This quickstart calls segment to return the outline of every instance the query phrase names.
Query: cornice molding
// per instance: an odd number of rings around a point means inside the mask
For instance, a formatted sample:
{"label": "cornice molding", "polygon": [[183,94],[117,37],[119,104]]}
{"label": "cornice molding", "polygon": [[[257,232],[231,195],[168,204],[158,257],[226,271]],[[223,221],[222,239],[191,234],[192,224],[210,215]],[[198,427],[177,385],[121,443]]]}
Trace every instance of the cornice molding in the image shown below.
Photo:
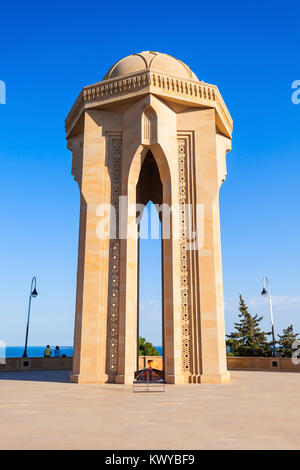
{"label": "cornice molding", "polygon": [[70,111],[65,121],[65,128],[68,136],[85,109],[100,106],[107,103],[114,102],[149,93],[158,95],[164,98],[184,103],[190,106],[199,106],[215,108],[218,115],[223,125],[223,129],[230,137],[232,132],[233,122],[228,110],[217,87],[206,83],[192,80],[182,79],[151,70],[139,72],[114,79],[105,80],[83,88]]}

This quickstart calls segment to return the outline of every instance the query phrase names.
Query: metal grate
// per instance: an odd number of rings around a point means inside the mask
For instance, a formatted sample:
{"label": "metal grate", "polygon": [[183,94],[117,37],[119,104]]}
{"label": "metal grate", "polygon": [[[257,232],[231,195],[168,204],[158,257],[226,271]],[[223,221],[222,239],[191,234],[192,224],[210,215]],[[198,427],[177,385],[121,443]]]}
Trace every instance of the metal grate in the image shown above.
{"label": "metal grate", "polygon": [[165,380],[160,376],[158,372],[151,368],[147,368],[140,371],[138,371],[136,378],[133,382],[133,392],[165,392]]}

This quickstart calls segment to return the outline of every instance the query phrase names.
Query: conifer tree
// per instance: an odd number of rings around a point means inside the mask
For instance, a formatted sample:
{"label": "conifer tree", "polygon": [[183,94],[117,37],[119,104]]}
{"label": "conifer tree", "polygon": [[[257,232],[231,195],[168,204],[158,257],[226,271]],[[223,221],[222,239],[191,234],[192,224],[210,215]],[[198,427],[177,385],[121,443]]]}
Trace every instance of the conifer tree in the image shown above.
{"label": "conifer tree", "polygon": [[227,336],[227,344],[230,348],[230,352],[235,356],[261,356],[265,357],[273,355],[272,354],[271,346],[266,337],[271,333],[262,332],[260,328],[260,323],[263,317],[258,317],[258,315],[253,316],[248,312],[248,308],[241,295],[240,296],[240,304],[239,308],[240,312],[239,316],[240,320],[239,322],[234,324],[236,331]]}
{"label": "conifer tree", "polygon": [[277,348],[277,352],[280,357],[292,357],[293,351],[292,346],[293,342],[297,339],[298,335],[298,333],[294,333],[293,326],[292,324],[285,329],[283,329],[283,334],[281,335],[278,334],[279,340],[277,343],[280,346]]}

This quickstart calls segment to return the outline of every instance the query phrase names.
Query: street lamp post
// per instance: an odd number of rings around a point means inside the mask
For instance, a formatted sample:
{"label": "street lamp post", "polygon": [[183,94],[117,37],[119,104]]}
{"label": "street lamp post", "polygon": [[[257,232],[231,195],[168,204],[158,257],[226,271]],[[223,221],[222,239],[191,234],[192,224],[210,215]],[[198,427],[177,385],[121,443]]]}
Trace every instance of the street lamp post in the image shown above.
{"label": "street lamp post", "polygon": [[38,294],[36,288],[36,277],[33,277],[31,284],[31,286],[29,298],[28,315],[27,320],[27,325],[26,332],[25,345],[24,350],[23,357],[27,357],[27,346],[28,338],[29,326],[30,316],[31,302],[31,298],[34,297],[34,298],[37,297]]}
{"label": "street lamp post", "polygon": [[[264,277],[263,282],[263,289],[261,293],[262,296],[268,296],[269,300],[270,315],[271,321],[272,332],[273,352],[273,356],[275,357],[277,356],[275,342],[274,325],[273,314],[272,303],[272,299],[270,285],[269,281],[267,277]],[[267,290],[266,287],[266,283],[267,285]]]}

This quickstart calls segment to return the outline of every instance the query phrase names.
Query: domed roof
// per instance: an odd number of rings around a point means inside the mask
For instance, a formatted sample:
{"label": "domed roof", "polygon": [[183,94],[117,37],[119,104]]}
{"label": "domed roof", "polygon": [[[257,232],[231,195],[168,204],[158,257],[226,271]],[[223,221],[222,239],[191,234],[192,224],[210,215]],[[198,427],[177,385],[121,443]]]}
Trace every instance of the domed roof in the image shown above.
{"label": "domed roof", "polygon": [[105,80],[119,77],[148,69],[152,69],[156,71],[164,73],[184,79],[199,80],[196,76],[186,64],[179,60],[167,54],[150,51],[144,51],[140,53],[130,55],[120,60],[114,64],[103,78]]}

